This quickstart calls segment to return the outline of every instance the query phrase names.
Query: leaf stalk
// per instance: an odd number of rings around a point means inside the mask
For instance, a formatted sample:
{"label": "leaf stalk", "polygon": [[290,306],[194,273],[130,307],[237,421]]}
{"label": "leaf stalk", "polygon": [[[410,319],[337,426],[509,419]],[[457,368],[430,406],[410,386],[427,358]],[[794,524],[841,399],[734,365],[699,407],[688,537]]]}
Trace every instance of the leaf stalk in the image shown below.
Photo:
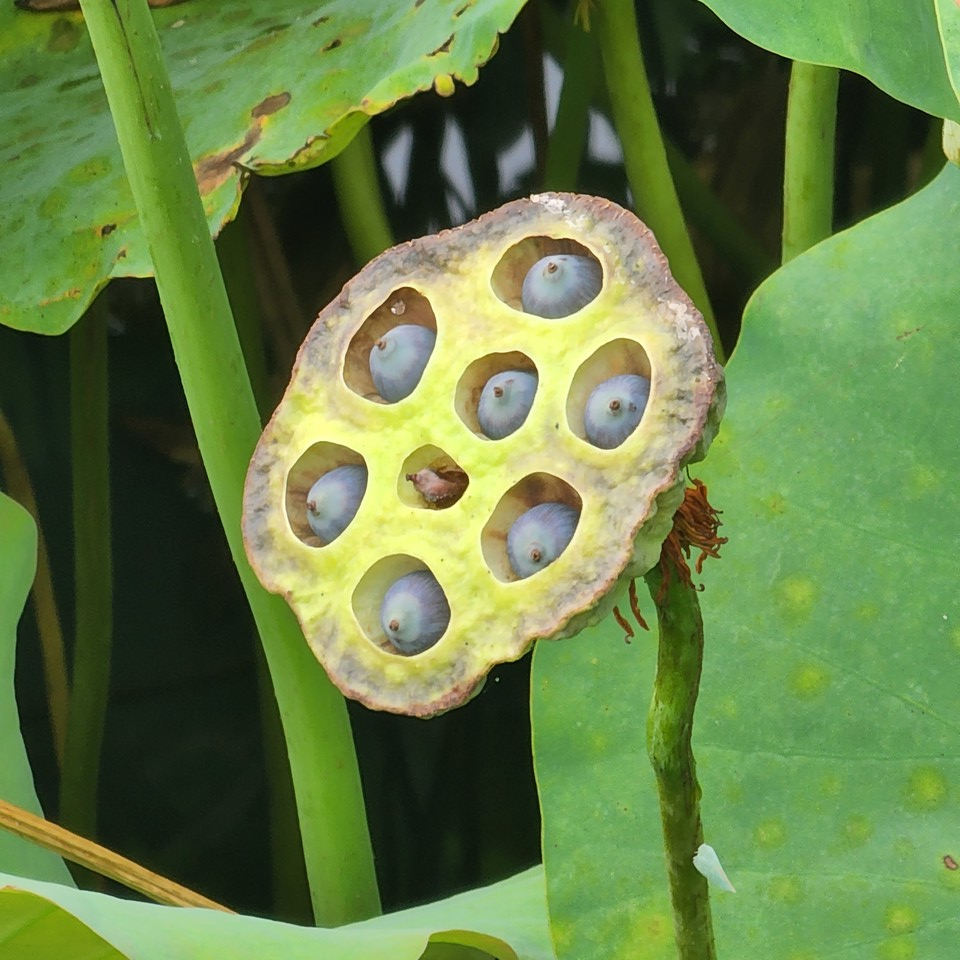
{"label": "leaf stalk", "polygon": [[[647,746],[657,785],[678,956],[682,960],[716,960],[707,881],[693,866],[693,858],[703,840],[699,787],[691,741],[695,708],[701,675],[704,639],[702,618],[695,589],[664,552],[664,560],[644,577],[656,607],[659,630],[658,660],[652,700],[648,713]],[[663,563],[670,564],[666,585]]]}
{"label": "leaf stalk", "polygon": [[263,590],[246,559],[241,534],[242,491],[247,464],[260,432],[258,414],[155,27],[145,0],[80,0],[102,76],[140,223],[148,244],[176,360],[208,477],[230,548],[262,639],[284,727],[296,794],[315,920],[332,927],[379,913],[379,900],[359,775],[345,703],[311,653],[287,604]]}
{"label": "leaf stalk", "polygon": [[832,234],[833,220],[835,134],[839,70],[795,60],[792,67],[788,98],[785,143],[784,195],[782,259],[785,263]]}

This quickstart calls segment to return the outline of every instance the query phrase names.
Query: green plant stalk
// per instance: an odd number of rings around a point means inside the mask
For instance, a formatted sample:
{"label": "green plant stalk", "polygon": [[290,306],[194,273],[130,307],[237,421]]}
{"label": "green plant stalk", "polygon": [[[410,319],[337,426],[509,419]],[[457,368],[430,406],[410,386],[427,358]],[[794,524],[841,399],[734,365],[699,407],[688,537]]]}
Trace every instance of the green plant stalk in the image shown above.
{"label": "green plant stalk", "polygon": [[72,503],[74,556],[75,628],[65,755],[60,776],[59,820],[67,829],[91,839],[97,836],[97,796],[101,754],[110,677],[113,617],[113,600],[110,492],[108,343],[106,310],[102,294],[69,333]]}
{"label": "green plant stalk", "polygon": [[[308,922],[310,906],[301,838],[296,815],[296,805],[282,728],[266,659],[261,653],[256,662],[257,682],[265,767],[267,772],[270,854],[274,916],[295,922]],[[244,204],[235,220],[222,231],[216,242],[217,254],[232,310],[250,382],[261,417],[268,413],[271,403],[263,331],[249,242],[249,215]]]}
{"label": "green plant stalk", "polygon": [[704,282],[673,183],[643,61],[633,0],[602,0],[591,13],[591,23],[597,34],[612,115],[623,149],[625,167],[637,214],[652,230],[669,261],[672,273],[701,312],[713,336],[715,353],[719,362],[724,362],[723,350]]}
{"label": "green plant stalk", "polygon": [[394,244],[393,238],[382,197],[377,170],[377,162],[370,129],[368,124],[362,127],[346,147],[330,161],[331,168],[343,223],[357,264],[362,266]]}
{"label": "green plant stalk", "polygon": [[260,431],[258,416],[228,302],[153,22],[145,0],[80,0],[100,68],[138,214],[149,247],[173,348],[203,459],[231,551],[264,645],[284,726],[297,800],[315,920],[328,927],[378,914],[379,900],[358,769],[345,704],[311,653],[287,604],[263,590],[245,558],[240,527],[243,482],[248,461]]}
{"label": "green plant stalk", "polygon": [[567,22],[566,50],[563,68],[563,82],[559,98],[556,120],[547,145],[544,182],[546,189],[554,191],[571,191],[575,189],[579,170],[586,148],[589,129],[589,108],[595,88],[599,65],[599,52],[595,38],[580,27],[571,17]]}
{"label": "green plant stalk", "polygon": [[61,625],[54,590],[49,557],[35,496],[28,472],[20,454],[13,431],[4,414],[0,410],[0,467],[9,495],[23,506],[32,516],[37,528],[37,569],[31,593],[43,665],[46,698],[57,765],[62,767],[65,748],[69,697],[65,653]]}
{"label": "green plant stalk", "polygon": [[782,259],[785,263],[832,234],[834,183],[834,153],[839,70],[794,60],[790,79],[786,119]]}
{"label": "green plant stalk", "polygon": [[648,755],[654,770],[658,792],[678,955],[681,960],[715,960],[715,950],[707,882],[691,863],[703,838],[699,804],[700,794],[691,739],[703,657],[703,626],[696,589],[684,582],[674,566],[664,596],[657,602],[664,577],[659,564],[644,577],[657,610],[659,634],[658,660],[652,700],[648,715],[647,736]]}

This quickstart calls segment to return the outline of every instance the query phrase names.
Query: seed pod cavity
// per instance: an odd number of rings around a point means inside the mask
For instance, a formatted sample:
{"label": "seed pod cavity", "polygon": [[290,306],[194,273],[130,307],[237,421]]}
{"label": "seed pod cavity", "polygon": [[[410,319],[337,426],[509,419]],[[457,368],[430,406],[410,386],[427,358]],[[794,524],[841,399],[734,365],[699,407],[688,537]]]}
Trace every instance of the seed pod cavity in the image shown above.
{"label": "seed pod cavity", "polygon": [[436,334],[430,329],[413,324],[401,324],[388,331],[375,341],[371,349],[369,361],[371,377],[379,395],[389,403],[395,403],[409,396],[420,382],[435,344]]}
{"label": "seed pod cavity", "polygon": [[[373,311],[368,314],[350,338],[339,373],[348,389],[375,403],[393,403],[410,395],[421,380],[434,349],[437,330],[436,317],[430,300],[419,290],[406,286],[399,286],[392,290]],[[406,332],[407,327],[421,328],[424,332]],[[388,396],[381,392],[381,387],[387,392]],[[402,333],[393,335],[398,328]]]}
{"label": "seed pod cavity", "polygon": [[551,502],[537,505],[524,513],[513,523],[507,537],[507,552],[511,567],[518,578],[525,579],[543,570],[557,559],[569,545],[579,520],[579,512],[567,504],[558,502]]}
{"label": "seed pod cavity", "polygon": [[522,426],[532,407],[538,384],[537,374],[518,370],[507,370],[491,377],[484,386],[478,405],[477,416],[480,428],[487,437],[493,440],[504,439]]}
{"label": "seed pod cavity", "polygon": [[538,260],[528,271],[523,281],[521,292],[521,303],[525,312],[549,319],[557,319],[572,315],[596,298],[602,287],[603,278],[600,264],[591,257],[569,254],[552,254]]}
{"label": "seed pod cavity", "polygon": [[312,485],[307,495],[305,507],[307,521],[314,534],[327,545],[340,536],[355,517],[366,490],[368,475],[366,467],[358,465],[344,465],[327,472]]}
{"label": "seed pod cavity", "polygon": [[421,653],[435,644],[446,630],[450,620],[450,608],[446,597],[436,578],[430,571],[418,570],[405,575],[393,582],[384,595],[380,611],[381,628],[386,639],[393,648],[404,655],[413,655]]}
{"label": "seed pod cavity", "polygon": [[650,391],[650,379],[639,375],[625,374],[610,378],[597,386],[591,393],[586,404],[583,417],[585,434],[589,442],[602,449],[613,449],[625,442],[638,426],[645,410]]}

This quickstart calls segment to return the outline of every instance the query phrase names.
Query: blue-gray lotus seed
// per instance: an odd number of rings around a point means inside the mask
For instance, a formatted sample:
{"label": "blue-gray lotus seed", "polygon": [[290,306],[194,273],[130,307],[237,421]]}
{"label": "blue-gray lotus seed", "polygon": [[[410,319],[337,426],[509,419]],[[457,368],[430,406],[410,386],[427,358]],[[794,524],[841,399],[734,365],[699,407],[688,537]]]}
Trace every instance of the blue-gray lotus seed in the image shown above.
{"label": "blue-gray lotus seed", "polygon": [[521,299],[524,312],[551,319],[565,317],[574,313],[592,301],[599,294],[602,284],[602,270],[598,262],[590,257],[571,254],[556,254],[539,259],[527,273],[522,284]]}
{"label": "blue-gray lotus seed", "polygon": [[355,516],[366,489],[368,474],[366,466],[344,465],[331,470],[319,478],[309,490],[306,501],[306,518],[313,532],[327,544],[339,537]]}
{"label": "blue-gray lotus seed", "polygon": [[641,421],[649,397],[650,380],[644,376],[625,374],[606,379],[591,392],[584,410],[584,428],[586,436],[590,443],[602,449],[612,449],[621,445],[633,432]]}
{"label": "blue-gray lotus seed", "polygon": [[522,580],[538,572],[556,560],[569,544],[579,521],[579,512],[567,504],[556,502],[538,504],[524,513],[514,522],[507,536],[507,551],[510,564],[515,574]]}
{"label": "blue-gray lotus seed", "polygon": [[401,400],[411,394],[420,381],[435,344],[436,334],[428,328],[412,324],[402,324],[391,329],[376,341],[370,352],[369,365],[371,376],[378,392],[383,399],[391,403]]}
{"label": "blue-gray lotus seed", "polygon": [[450,608],[442,588],[432,573],[421,570],[404,575],[394,582],[385,594],[380,611],[382,629],[390,644],[402,654],[411,655],[422,652],[436,643],[446,630],[450,619]]}
{"label": "blue-gray lotus seed", "polygon": [[488,380],[482,391],[478,406],[477,417],[483,433],[490,439],[499,440],[515,432],[524,422],[532,406],[538,383],[537,375],[529,372],[509,370],[496,374]]}

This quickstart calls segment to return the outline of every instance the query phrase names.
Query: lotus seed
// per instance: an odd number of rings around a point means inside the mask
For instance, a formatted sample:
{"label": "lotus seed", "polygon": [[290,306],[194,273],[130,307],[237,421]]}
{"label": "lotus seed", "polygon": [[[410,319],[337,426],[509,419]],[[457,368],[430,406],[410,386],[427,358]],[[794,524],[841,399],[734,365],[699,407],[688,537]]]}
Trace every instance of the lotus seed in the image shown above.
{"label": "lotus seed", "polygon": [[592,301],[599,294],[602,284],[602,271],[598,262],[591,257],[569,254],[557,254],[539,259],[527,273],[522,284],[521,299],[523,310],[528,313],[551,319],[566,317],[574,313]]}
{"label": "lotus seed", "polygon": [[447,628],[450,618],[450,608],[445,595],[434,575],[428,571],[420,570],[402,576],[392,584],[385,594],[381,607],[381,626],[386,637],[393,647],[405,655],[412,655],[423,652],[437,642]]}
{"label": "lotus seed", "polygon": [[538,383],[537,375],[529,372],[511,370],[496,374],[489,379],[483,389],[478,405],[477,418],[483,433],[490,439],[499,440],[515,432],[525,421],[532,406]]}
{"label": "lotus seed", "polygon": [[524,579],[538,572],[556,560],[569,544],[579,521],[579,512],[565,503],[550,502],[537,505],[524,513],[513,523],[507,537],[507,551],[510,565],[517,577]]}
{"label": "lotus seed", "polygon": [[405,479],[413,484],[415,488],[426,501],[438,507],[450,506],[461,498],[469,483],[469,479],[466,473],[458,468],[446,469],[435,469],[427,467],[415,473],[405,475]]}
{"label": "lotus seed", "polygon": [[621,445],[633,432],[641,421],[649,397],[650,379],[639,375],[625,374],[606,379],[591,392],[584,410],[584,428],[586,436],[590,443],[602,449],[612,449]]}
{"label": "lotus seed", "polygon": [[327,545],[340,536],[356,515],[367,486],[368,473],[366,466],[354,465],[344,465],[331,470],[319,478],[311,487],[306,498],[306,514],[308,523],[315,534]]}
{"label": "lotus seed", "polygon": [[402,324],[391,329],[375,342],[370,352],[369,363],[371,376],[380,396],[390,404],[403,399],[411,393],[420,381],[435,344],[436,334],[428,328],[412,324]]}

